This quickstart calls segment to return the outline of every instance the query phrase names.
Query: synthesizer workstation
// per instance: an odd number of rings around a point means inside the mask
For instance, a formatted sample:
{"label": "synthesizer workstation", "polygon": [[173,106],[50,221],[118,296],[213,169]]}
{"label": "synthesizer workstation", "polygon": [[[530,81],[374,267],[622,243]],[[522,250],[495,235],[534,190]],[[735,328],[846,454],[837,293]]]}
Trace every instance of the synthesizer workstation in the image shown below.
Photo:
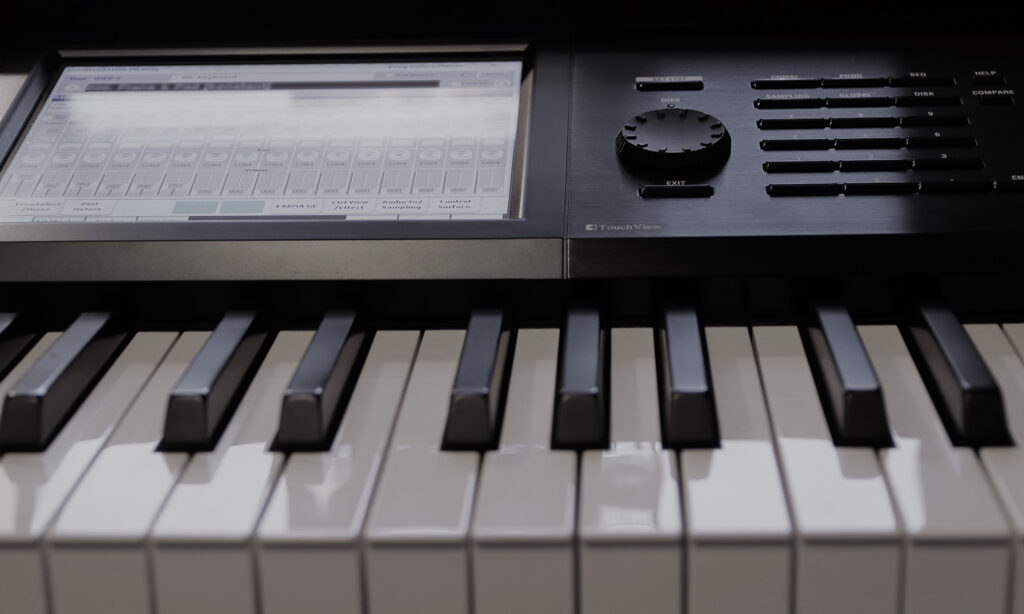
{"label": "synthesizer workstation", "polygon": [[0,614],[355,614],[1024,614],[1024,97],[1024,62],[1014,37],[779,39],[615,37],[582,26],[567,33],[533,30],[481,40],[377,40],[340,44],[76,45],[29,52],[11,47],[0,65],[0,561]]}

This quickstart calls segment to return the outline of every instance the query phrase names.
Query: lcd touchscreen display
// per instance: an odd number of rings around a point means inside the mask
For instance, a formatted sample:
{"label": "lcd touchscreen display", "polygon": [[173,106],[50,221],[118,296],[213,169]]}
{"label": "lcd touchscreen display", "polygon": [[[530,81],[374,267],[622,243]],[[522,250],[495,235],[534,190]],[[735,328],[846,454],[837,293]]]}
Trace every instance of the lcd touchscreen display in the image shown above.
{"label": "lcd touchscreen display", "polygon": [[0,175],[0,222],[191,222],[237,220],[494,219],[509,217],[513,156],[520,105],[521,61],[470,61],[464,62],[88,66],[65,66],[9,156]]}

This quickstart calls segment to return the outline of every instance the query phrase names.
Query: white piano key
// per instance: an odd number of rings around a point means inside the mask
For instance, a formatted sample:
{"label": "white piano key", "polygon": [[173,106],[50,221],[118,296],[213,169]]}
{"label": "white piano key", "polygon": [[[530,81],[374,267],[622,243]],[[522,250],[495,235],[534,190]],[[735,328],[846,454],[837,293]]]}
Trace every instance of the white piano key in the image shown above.
{"label": "white piano key", "polygon": [[[58,435],[42,453],[9,453],[0,458],[0,591],[3,609],[26,614],[47,612],[43,574],[42,537],[62,505],[120,419],[176,338],[175,333],[140,333],[134,337]],[[0,398],[4,395],[12,382],[31,364],[56,340],[58,333],[49,333],[42,338],[9,377],[0,384]]]}
{"label": "white piano key", "polygon": [[331,449],[327,453],[304,452],[290,455],[258,528],[259,586],[264,614],[310,614],[329,611],[344,614],[362,614],[362,580],[359,539],[398,408],[419,342],[419,331],[379,331],[375,335]]}
{"label": "white piano key", "polygon": [[1002,501],[1013,528],[1015,557],[1014,566],[1011,611],[1015,614],[1024,614],[1024,446],[1024,364],[1019,353],[1024,339],[1024,326],[1017,324],[1004,324],[1001,330],[998,325],[976,324],[964,326],[966,330],[998,384],[1004,400],[1008,425],[1015,445],[1003,447],[984,447],[979,450],[979,456],[996,491]]}
{"label": "white piano key", "polygon": [[[1024,323],[1007,323],[1002,326],[1004,332],[1020,356],[1024,357]],[[1022,421],[1024,421],[1024,417],[1020,417]]]}
{"label": "white piano key", "polygon": [[151,603],[148,568],[148,531],[188,460],[186,453],[167,453],[156,450],[162,435],[163,420],[169,393],[209,336],[208,332],[191,331],[181,335],[123,418],[63,508],[48,536],[52,611],[56,614],[87,612],[149,612]]}
{"label": "white piano key", "polygon": [[479,460],[478,452],[441,451],[439,447],[444,429],[450,394],[464,336],[460,329],[424,332],[400,411],[364,533],[366,560],[367,610],[379,614],[399,614],[409,612],[465,614],[470,611],[467,537],[469,528]]}
{"label": "white piano key", "polygon": [[864,448],[837,448],[833,444],[796,326],[758,326],[752,330],[783,477],[792,510],[796,541],[795,614],[853,614],[898,612],[900,565],[902,531],[890,500],[884,476],[873,450]]}
{"label": "white piano key", "polygon": [[[32,544],[8,543],[4,534],[0,539],[0,593],[3,597],[0,604],[29,612],[46,612],[44,571],[38,547]],[[19,493],[21,489],[8,475],[6,469],[0,461],[0,527],[8,534],[15,532],[17,525],[21,523],[19,509],[22,502]],[[0,398],[5,398],[9,390],[49,348],[60,336],[60,332],[52,332],[44,335],[11,370],[0,383]]]}
{"label": "white piano key", "polygon": [[644,328],[616,328],[611,331],[610,404],[610,450],[584,450],[581,464],[579,507],[579,611],[583,614],[642,612],[649,614],[681,612],[683,603],[682,542],[682,518],[676,454],[661,448],[659,404],[653,330]]}
{"label": "white piano key", "polygon": [[784,614],[789,612],[791,598],[792,530],[755,357],[748,330],[744,327],[709,327],[704,330],[721,442],[718,449],[685,449],[680,455],[684,516],[688,541],[686,582],[689,614],[745,614],[756,611],[762,614]]}
{"label": "white piano key", "polygon": [[283,463],[284,455],[269,449],[274,436],[284,391],[313,336],[312,331],[284,331],[279,333],[213,451],[194,454],[163,507],[151,532],[157,610],[162,614],[250,614],[256,611],[255,571],[252,538],[261,513]]}
{"label": "white piano key", "polygon": [[1001,613],[1006,612],[1011,562],[1010,530],[998,501],[977,458],[971,449],[953,447],[898,328],[894,326],[859,326],[858,330],[880,382],[894,440],[894,447],[881,449],[880,457],[907,535],[902,613],[909,614]]}
{"label": "white piano key", "polygon": [[473,546],[474,612],[478,614],[522,612],[560,614],[574,611],[575,576],[573,547],[575,520],[577,458],[575,451],[549,450],[552,423],[559,340],[558,329],[524,329],[518,330],[499,449],[484,454],[471,533]]}

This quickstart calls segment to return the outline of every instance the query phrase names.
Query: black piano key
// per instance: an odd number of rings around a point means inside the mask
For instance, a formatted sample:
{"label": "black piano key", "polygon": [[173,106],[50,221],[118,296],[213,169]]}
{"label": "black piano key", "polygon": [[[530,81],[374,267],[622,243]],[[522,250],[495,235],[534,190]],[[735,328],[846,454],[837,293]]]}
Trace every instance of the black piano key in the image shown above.
{"label": "black piano key", "polygon": [[994,379],[977,350],[956,317],[948,308],[932,305],[924,305],[919,308],[921,318],[919,323],[911,326],[909,330],[915,346],[918,365],[954,444],[975,447],[990,445],[1008,445],[1012,443],[1007,427],[1002,396]]}
{"label": "black piano key", "polygon": [[5,450],[39,451],[44,449],[96,382],[127,339],[127,333],[111,325],[111,313],[87,312],[80,315],[39,359],[9,390],[0,415],[0,446]]}
{"label": "black piano key", "polygon": [[172,390],[169,398],[161,448],[167,450],[199,451],[212,449],[219,434],[252,377],[265,351],[269,335],[256,327],[256,313],[247,311],[237,311],[226,314]]}
{"label": "black piano key", "polygon": [[719,443],[718,426],[710,384],[705,363],[704,346],[696,312],[691,308],[668,308],[664,313],[661,347],[661,383],[662,437],[666,446],[676,448],[699,447],[717,447]]}
{"label": "black piano key", "polygon": [[287,451],[325,449],[344,413],[344,400],[353,387],[361,357],[364,353],[366,334],[354,330],[355,311],[337,311],[326,313],[284,393],[278,431],[275,438],[275,448]]}
{"label": "black piano key", "polygon": [[849,445],[883,447],[892,444],[880,383],[876,375],[851,317],[845,308],[833,305],[819,305],[814,308],[815,321],[807,330],[823,394],[824,405],[838,445]]}
{"label": "black piano key", "polygon": [[500,427],[501,411],[507,372],[510,332],[502,329],[502,314],[501,310],[481,309],[473,312],[470,319],[450,400],[449,410],[442,442],[442,449],[470,449],[485,450],[495,447]]}
{"label": "black piano key", "polygon": [[0,313],[0,378],[4,377],[10,370],[24,355],[39,336],[36,332],[25,329],[19,326],[17,314],[11,313]]}
{"label": "black piano key", "polygon": [[552,448],[565,449],[603,448],[607,446],[609,419],[606,397],[606,342],[600,323],[599,311],[594,308],[574,308],[568,312],[563,332],[552,434]]}

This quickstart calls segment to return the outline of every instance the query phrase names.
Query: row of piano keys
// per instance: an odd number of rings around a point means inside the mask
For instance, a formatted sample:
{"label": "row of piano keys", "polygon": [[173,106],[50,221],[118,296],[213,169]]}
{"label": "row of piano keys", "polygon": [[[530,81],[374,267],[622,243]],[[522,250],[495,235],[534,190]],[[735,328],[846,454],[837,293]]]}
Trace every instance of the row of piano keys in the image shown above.
{"label": "row of piano keys", "polygon": [[[549,613],[917,613],[1024,613],[1024,452],[1011,442],[1024,440],[1024,325],[929,323],[950,373],[914,354],[914,334],[894,326],[820,321],[831,341],[832,368],[797,325],[698,327],[692,311],[671,312],[652,326],[602,328],[595,310],[572,310],[564,327],[502,331],[499,312],[476,312],[465,330],[378,330],[356,335],[351,314],[328,313],[319,329],[255,333],[253,314],[231,312],[214,331],[132,331],[105,362],[99,349],[109,318],[86,313],[64,332],[2,337],[25,346],[2,381],[0,481],[0,611],[22,613],[196,612]],[[874,447],[835,444],[863,418],[852,374],[861,350],[880,386],[886,442]],[[969,421],[971,387],[990,376],[1008,421],[1007,441],[999,441],[999,420]],[[98,380],[82,399],[74,398],[75,373],[94,373]],[[673,412],[710,412],[710,418],[673,423]],[[27,406],[49,423],[14,420]],[[857,342],[842,349],[835,335],[852,331]],[[679,449],[663,444],[667,439],[693,441]]]}

